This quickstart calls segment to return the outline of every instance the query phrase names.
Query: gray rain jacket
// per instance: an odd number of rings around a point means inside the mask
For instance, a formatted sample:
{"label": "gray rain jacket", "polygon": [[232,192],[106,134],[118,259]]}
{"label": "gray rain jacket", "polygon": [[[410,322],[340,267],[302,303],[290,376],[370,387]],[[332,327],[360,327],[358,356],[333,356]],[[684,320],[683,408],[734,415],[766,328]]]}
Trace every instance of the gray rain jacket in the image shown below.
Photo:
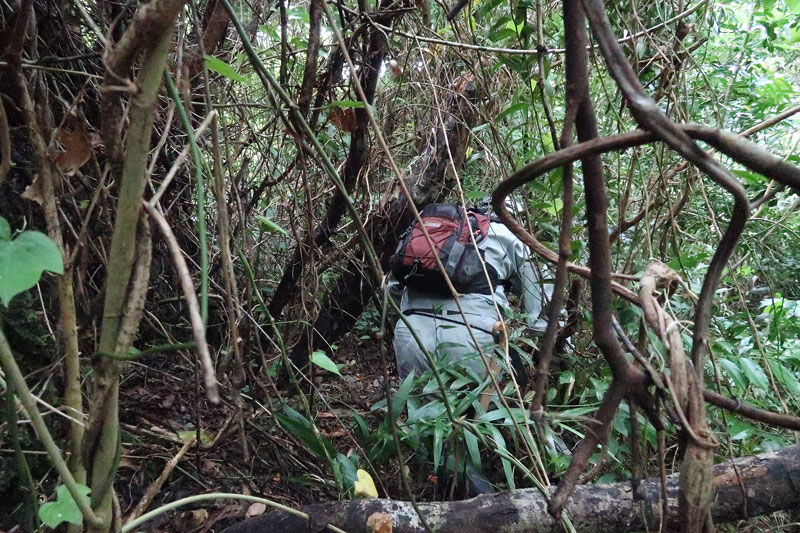
{"label": "gray rain jacket", "polygon": [[[427,351],[436,357],[443,357],[450,361],[460,361],[482,378],[486,376],[486,369],[465,325],[449,321],[464,322],[454,298],[437,296],[408,287],[402,288],[396,280],[390,280],[390,291],[402,290],[400,307]],[[479,249],[483,250],[485,262],[495,267],[500,281],[511,282],[512,291],[521,296],[529,327],[539,334],[543,333],[546,326],[546,320],[541,318],[544,295],[549,299],[552,292],[552,284],[543,282],[530,260],[528,247],[500,222],[491,222],[488,237],[478,244]],[[459,298],[464,313],[475,337],[487,356],[494,353],[494,342],[490,331],[499,317],[492,301],[493,297],[501,311],[509,306],[503,285],[498,284],[493,295],[465,294]],[[399,376],[403,380],[410,372],[420,376],[429,366],[424,354],[404,322],[399,320],[395,328],[394,347]],[[450,320],[440,320],[435,317],[404,313],[413,309]]]}

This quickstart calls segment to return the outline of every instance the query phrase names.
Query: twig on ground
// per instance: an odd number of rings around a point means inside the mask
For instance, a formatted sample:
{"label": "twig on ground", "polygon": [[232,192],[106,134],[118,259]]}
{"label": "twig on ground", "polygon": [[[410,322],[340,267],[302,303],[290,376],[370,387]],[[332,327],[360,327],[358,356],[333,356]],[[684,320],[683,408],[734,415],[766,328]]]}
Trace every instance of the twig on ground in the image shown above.
{"label": "twig on ground", "polygon": [[128,523],[136,519],[144,513],[163,485],[167,480],[176,466],[188,451],[197,441],[196,435],[192,434],[176,454],[166,464],[162,472],[156,480],[152,482],[139,502],[133,510],[129,513],[123,522]]}

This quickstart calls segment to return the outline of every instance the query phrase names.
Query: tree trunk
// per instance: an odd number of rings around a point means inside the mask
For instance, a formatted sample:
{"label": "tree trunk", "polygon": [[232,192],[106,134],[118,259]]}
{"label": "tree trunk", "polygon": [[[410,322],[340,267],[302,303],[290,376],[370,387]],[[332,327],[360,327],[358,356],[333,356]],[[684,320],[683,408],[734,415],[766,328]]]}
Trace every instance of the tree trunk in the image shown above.
{"label": "tree trunk", "polygon": [[[714,523],[725,523],[778,511],[800,508],[800,444],[774,452],[737,459],[714,466],[715,501],[711,507]],[[537,489],[522,489],[477,497],[466,501],[420,503],[419,507],[430,527],[437,532],[456,532],[461,533],[507,531],[522,531],[539,533],[563,531],[561,523],[547,513],[547,501]],[[649,530],[658,530],[660,522],[660,482],[657,477],[640,482],[642,500],[634,502],[630,482],[577,486],[564,512],[578,532],[609,533]],[[374,513],[386,513],[391,516],[394,533],[423,532],[424,528],[410,503],[381,499],[314,504],[301,509],[311,517],[306,519],[283,512],[275,512],[234,525],[223,533],[264,533],[274,531],[322,531],[328,523],[353,533],[373,531],[366,523]],[[669,497],[669,530],[676,530],[684,519],[678,512],[679,479],[677,474],[667,477],[667,490]],[[746,499],[742,492],[742,486],[747,492]]]}

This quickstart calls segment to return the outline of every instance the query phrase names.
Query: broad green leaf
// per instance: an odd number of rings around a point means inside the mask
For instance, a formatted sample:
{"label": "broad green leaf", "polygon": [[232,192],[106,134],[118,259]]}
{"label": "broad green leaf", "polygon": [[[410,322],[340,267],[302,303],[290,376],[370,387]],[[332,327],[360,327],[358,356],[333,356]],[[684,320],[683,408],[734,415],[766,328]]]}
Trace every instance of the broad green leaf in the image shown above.
{"label": "broad green leaf", "polygon": [[328,371],[336,374],[341,376],[340,372],[337,365],[322,351],[319,350],[312,353],[310,357],[311,362],[316,365]]}
{"label": "broad green leaf", "polygon": [[553,198],[553,202],[543,207],[543,210],[547,213],[552,216],[556,216],[562,210],[563,206],[563,202],[561,198]]}
{"label": "broad green leaf", "polygon": [[530,108],[530,103],[526,102],[520,102],[511,105],[506,109],[501,112],[497,117],[496,120],[501,120],[507,116],[512,114],[520,110]]}
{"label": "broad green leaf", "polygon": [[481,422],[493,422],[502,418],[506,417],[505,409],[495,409],[490,411],[489,411],[480,415],[477,420]]}
{"label": "broad green leaf", "polygon": [[492,436],[498,451],[502,452],[501,457],[501,462],[509,489],[514,491],[515,487],[513,469],[509,460],[504,458],[504,455],[512,455],[507,448],[505,440],[498,428],[492,425],[488,425],[492,432]]}
{"label": "broad green leaf", "polygon": [[288,18],[302,21],[306,23],[310,23],[310,15],[308,10],[301,6],[296,6],[287,10]]}
{"label": "broad green leaf", "polygon": [[740,360],[741,364],[740,365],[745,375],[750,383],[764,390],[768,390],[769,384],[767,376],[758,364],[750,358],[742,357]]}
{"label": "broad green leaf", "polygon": [[307,447],[310,452],[319,457],[326,457],[326,449],[329,454],[334,454],[335,450],[329,440],[315,432],[313,424],[300,413],[289,406],[284,406],[283,413],[275,416],[281,424],[301,442]]}
{"label": "broad green leaf", "polygon": [[724,358],[720,358],[719,362],[725,372],[730,379],[732,379],[736,386],[742,389],[746,389],[746,383],[738,366],[732,361],[728,359]]}
{"label": "broad green leaf", "polygon": [[396,419],[402,412],[408,399],[409,395],[413,385],[414,374],[409,374],[399,387],[396,393],[391,397],[391,405],[393,417]]}
{"label": "broad green leaf", "polygon": [[233,69],[231,65],[214,56],[206,55],[205,58],[206,67],[211,70],[233,81],[244,82],[245,80],[242,76]]}
{"label": "broad green leaf", "polygon": [[796,396],[800,396],[800,383],[792,371],[788,369],[780,363],[778,361],[770,360],[769,363],[774,376],[777,381],[787,388],[792,395]]}
{"label": "broad green leaf", "polygon": [[[56,501],[44,503],[39,508],[38,513],[39,517],[44,524],[51,528],[55,528],[64,522],[76,525],[82,524],[83,520],[82,514],[76,502],[65,485],[58,485],[56,493],[57,497]],[[77,488],[84,498],[92,491],[88,486],[78,484]]]}
{"label": "broad green leaf", "polygon": [[411,411],[411,402],[409,402],[409,412],[407,422],[409,424],[420,422],[434,422],[445,413],[445,408],[443,402],[440,400],[432,400],[434,401],[426,402],[412,413]]}
{"label": "broad green leaf", "polygon": [[457,390],[464,387],[466,385],[473,382],[473,378],[465,376],[452,381],[454,382],[449,386],[450,390]]}
{"label": "broad green leaf", "polygon": [[354,411],[353,410],[352,415],[355,422],[356,426],[361,433],[362,437],[366,439],[369,436],[369,432],[366,421],[363,416]]}
{"label": "broad green leaf", "polygon": [[[191,430],[180,431],[176,433],[182,441],[186,442],[197,435],[197,431],[193,429]],[[206,431],[201,428],[200,433],[200,443],[203,445],[207,445],[212,444],[213,440],[210,434]]]}
{"label": "broad green leaf", "polygon": [[551,135],[547,133],[544,133],[541,138],[543,146],[544,146],[546,152],[552,152],[554,149],[554,143]]}
{"label": "broad green leaf", "polygon": [[9,240],[10,232],[7,222],[3,221],[0,225],[0,300],[7,307],[14,296],[35,286],[45,270],[60,274],[64,272],[61,254],[53,241],[43,233],[32,231],[23,232],[13,240]]}
{"label": "broad green leaf", "polygon": [[464,439],[470,456],[472,461],[476,468],[480,470],[481,466],[481,458],[479,449],[478,444],[478,440],[477,436],[473,434],[470,430],[466,429],[464,431]]}
{"label": "broad green leaf", "polygon": [[728,423],[729,432],[732,440],[737,441],[746,439],[755,433],[755,428],[747,423],[732,418]]}
{"label": "broad green leaf", "polygon": [[430,379],[425,385],[423,388],[422,393],[423,395],[430,394],[438,390],[438,382],[434,379]]}
{"label": "broad green leaf", "polygon": [[334,462],[339,465],[343,476],[347,486],[352,486],[357,480],[357,469],[352,460],[343,454],[340,453],[335,457]]}
{"label": "broad green leaf", "polygon": [[261,225],[264,231],[271,232],[278,232],[288,237],[290,236],[288,232],[269,218],[265,216],[259,216],[257,218]]}

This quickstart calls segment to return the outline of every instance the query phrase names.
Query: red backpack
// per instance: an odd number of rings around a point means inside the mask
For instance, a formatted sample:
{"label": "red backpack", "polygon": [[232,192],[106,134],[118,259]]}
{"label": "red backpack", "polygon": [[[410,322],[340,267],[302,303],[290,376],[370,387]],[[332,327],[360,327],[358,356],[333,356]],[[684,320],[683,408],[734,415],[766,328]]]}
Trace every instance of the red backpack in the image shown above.
{"label": "red backpack", "polygon": [[482,266],[483,251],[476,248],[470,235],[474,235],[475,243],[479,243],[488,236],[491,219],[488,215],[468,209],[466,219],[462,207],[451,204],[428,204],[419,215],[436,249],[432,251],[417,220],[401,235],[397,249],[390,259],[390,268],[393,275],[401,284],[437,295],[451,295],[437,264],[434,253],[438,256],[455,289],[460,293],[490,294],[497,283],[496,269],[487,263],[486,268],[489,274],[488,281]]}

